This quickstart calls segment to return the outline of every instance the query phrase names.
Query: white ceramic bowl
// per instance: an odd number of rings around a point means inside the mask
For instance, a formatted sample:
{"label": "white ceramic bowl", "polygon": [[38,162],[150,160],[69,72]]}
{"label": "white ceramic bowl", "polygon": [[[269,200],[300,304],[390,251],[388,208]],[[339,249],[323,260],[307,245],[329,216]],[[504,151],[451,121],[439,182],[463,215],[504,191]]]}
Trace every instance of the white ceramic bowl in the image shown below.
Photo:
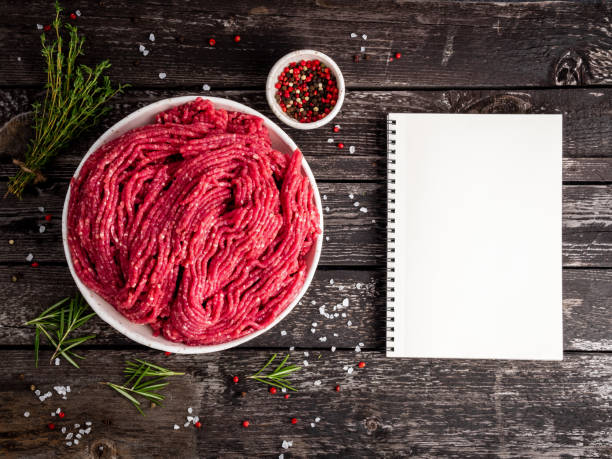
{"label": "white ceramic bowl", "polygon": [[[266,84],[266,98],[271,109],[280,120],[289,126],[297,129],[304,130],[316,129],[329,123],[339,112],[343,103],[346,91],[344,79],[341,71],[338,65],[328,56],[318,51],[305,49],[294,51],[284,56],[278,60],[269,72]],[[316,59],[329,67],[336,78],[338,90],[338,98],[336,104],[327,116],[319,120],[309,123],[301,123],[283,112],[275,98],[276,90],[275,85],[279,76],[285,67],[292,62],[298,62],[301,60],[314,60]]]}
{"label": "white ceramic bowl", "polygon": [[[132,323],[101,297],[83,284],[76,274],[71,257],[67,237],[67,216],[70,193],[69,187],[65,200],[62,217],[62,235],[64,249],[70,271],[82,295],[99,317],[125,336],[141,344],[152,348],[175,353],[193,354],[215,352],[234,347],[253,339],[276,325],[295,307],[310,285],[318,263],[322,247],[323,215],[319,193],[314,177],[306,161],[302,160],[302,171],[308,178],[313,189],[317,208],[321,217],[320,221],[321,233],[307,256],[308,271],[305,283],[292,303],[267,327],[235,340],[215,345],[190,346],[180,343],[174,343],[160,336],[153,336],[152,330],[149,326]],[[210,100],[218,108],[251,114],[261,117],[268,129],[273,148],[285,154],[291,154],[297,147],[291,138],[276,124],[255,110],[237,102],[221,98],[200,96],[185,96],[162,100],[137,110],[112,126],[93,144],[82,160],[74,175],[77,176],[88,157],[102,145],[130,130],[153,122],[157,113],[193,100],[198,97]]]}

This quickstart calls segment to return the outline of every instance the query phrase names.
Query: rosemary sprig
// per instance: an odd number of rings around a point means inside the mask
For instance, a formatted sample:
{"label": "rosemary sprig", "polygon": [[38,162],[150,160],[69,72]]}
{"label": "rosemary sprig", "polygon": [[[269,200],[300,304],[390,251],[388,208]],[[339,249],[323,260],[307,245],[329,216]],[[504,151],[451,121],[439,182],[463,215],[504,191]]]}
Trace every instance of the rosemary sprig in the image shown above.
{"label": "rosemary sprig", "polygon": [[185,375],[181,372],[176,372],[140,359],[135,359],[135,362],[127,361],[124,373],[127,377],[126,381],[121,385],[108,382],[102,382],[101,384],[107,385],[129,400],[143,416],[145,415],[140,406],[141,402],[134,397],[140,396],[153,403],[160,405],[165,397],[157,392],[165,387],[170,383],[166,381],[166,377],[173,376]]}
{"label": "rosemary sprig", "polygon": [[290,374],[300,369],[301,367],[297,365],[285,365],[291,354],[287,354],[280,364],[270,373],[266,375],[260,375],[276,358],[277,354],[274,354],[269,360],[258,372],[248,377],[252,379],[273,386],[281,388],[285,388],[292,391],[297,391],[286,378]]}
{"label": "rosemary sprig", "polygon": [[26,325],[31,325],[35,326],[35,338],[34,342],[35,358],[36,367],[38,367],[39,357],[40,338],[43,334],[55,349],[50,359],[51,363],[59,354],[77,368],[80,368],[74,359],[85,359],[73,351],[75,347],[96,336],[90,335],[74,338],[67,338],[72,332],[83,325],[95,315],[93,312],[86,314],[89,309],[88,305],[80,295],[73,298],[68,297],[51,306],[36,318],[26,322]]}
{"label": "rosemary sprig", "polygon": [[[56,14],[52,27],[53,41],[48,42],[45,33],[41,34],[42,54],[46,63],[47,71],[46,94],[43,101],[33,104],[34,117],[33,121],[35,134],[25,155],[25,162],[13,160],[20,168],[16,175],[10,178],[7,194],[12,194],[20,198],[26,186],[32,181],[36,183],[45,179],[40,171],[55,155],[73,139],[79,136],[83,131],[97,123],[110,108],[103,106],[107,101],[126,87],[121,85],[116,88],[112,87],[109,78],[103,74],[110,66],[109,60],[102,61],[93,68],[76,63],[78,56],[82,55],[85,38],[78,35],[77,28],[69,24],[62,24],[60,17],[61,8],[57,0],[55,6]],[[63,29],[67,31],[69,40],[66,48],[62,34]]]}

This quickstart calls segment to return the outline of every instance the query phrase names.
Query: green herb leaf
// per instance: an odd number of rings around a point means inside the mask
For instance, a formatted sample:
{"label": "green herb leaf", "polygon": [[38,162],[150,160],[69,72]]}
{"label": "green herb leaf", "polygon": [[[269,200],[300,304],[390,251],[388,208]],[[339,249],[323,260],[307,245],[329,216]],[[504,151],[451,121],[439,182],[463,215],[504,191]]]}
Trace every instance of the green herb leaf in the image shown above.
{"label": "green herb leaf", "polygon": [[302,367],[295,365],[291,365],[285,366],[291,354],[287,354],[281,362],[272,372],[265,375],[260,375],[276,358],[278,354],[274,354],[262,368],[256,373],[248,377],[268,385],[287,389],[293,391],[297,391],[284,376],[292,373],[300,369]]}

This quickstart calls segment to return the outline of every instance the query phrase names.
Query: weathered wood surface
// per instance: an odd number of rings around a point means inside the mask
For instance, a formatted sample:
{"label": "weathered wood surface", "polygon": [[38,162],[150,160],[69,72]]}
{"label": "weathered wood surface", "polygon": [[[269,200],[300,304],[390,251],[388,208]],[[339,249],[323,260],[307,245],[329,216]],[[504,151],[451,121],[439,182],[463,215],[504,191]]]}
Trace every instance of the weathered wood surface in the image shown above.
{"label": "weathered wood surface", "polygon": [[[384,273],[382,269],[353,270],[332,268],[318,270],[312,284],[304,298],[291,314],[271,331],[245,344],[247,348],[285,347],[294,346],[298,348],[329,349],[332,345],[341,348],[353,348],[361,342],[366,349],[383,350],[385,345],[385,300]],[[564,349],[575,351],[612,351],[612,271],[596,269],[566,269],[563,273]],[[45,266],[39,269],[17,266],[0,266],[0,291],[4,292],[5,302],[0,314],[0,345],[32,345],[32,329],[23,324],[43,308],[76,291],[74,283],[66,266]],[[115,332],[98,318],[94,318],[82,333],[97,333],[97,338],[90,343],[96,345],[120,345],[133,344],[130,340]],[[324,305],[326,313],[333,313],[336,306],[339,317],[331,319],[324,317],[319,310]],[[340,305],[344,299],[350,300],[347,307]],[[288,332],[284,337],[280,332],[284,330]],[[17,282],[12,281],[12,276],[17,276]]]}
{"label": "weathered wood surface", "polygon": [[[385,244],[386,208],[380,203],[385,203],[386,185],[378,183],[319,183],[325,222],[325,240],[321,257],[321,265],[342,266],[383,265],[386,258]],[[41,190],[39,194],[22,201],[10,200],[0,200],[0,233],[5,238],[0,245],[0,259],[5,263],[25,263],[25,257],[31,252],[39,263],[60,262],[65,261],[61,236],[61,214],[68,183],[62,182]],[[564,185],[563,190],[563,262],[565,266],[596,267],[612,267],[612,185]],[[56,217],[50,222],[44,222],[44,214],[49,213]],[[0,184],[0,193],[5,194],[6,182]],[[41,224],[45,226],[45,232],[41,234],[39,229]],[[12,238],[16,243],[12,246],[6,242]],[[40,212],[38,206],[45,208],[45,213]],[[368,212],[359,211],[363,206]]]}
{"label": "weathered wood surface", "polygon": [[[268,351],[236,350],[213,355],[165,357],[161,352],[89,351],[80,371],[66,367],[44,366],[33,372],[30,352],[15,350],[4,353],[11,367],[0,376],[0,396],[5,402],[0,413],[0,454],[10,457],[143,457],[197,457],[222,455],[311,456],[318,455],[350,457],[411,455],[431,457],[492,457],[557,457],[561,456],[608,457],[612,454],[611,433],[612,355],[570,353],[564,361],[534,364],[529,362],[386,359],[379,352],[326,351],[309,353],[309,365],[293,377],[299,391],[286,400],[279,394],[271,396],[263,385],[246,379],[270,357]],[[123,361],[136,355],[187,372],[186,376],[173,378],[165,404],[143,419],[129,403],[98,382],[120,382]],[[92,432],[82,437],[79,444],[67,447],[59,428],[92,421]],[[29,389],[31,383],[45,392],[57,384],[72,386],[66,402],[56,394],[41,404]],[[189,406],[201,420],[203,428],[183,427]],[[355,366],[362,359],[368,365],[348,375],[343,365]],[[67,413],[63,421],[49,414],[59,406]],[[230,383],[234,374],[242,379],[237,385]],[[49,431],[46,425],[53,420],[57,430]],[[293,442],[288,451],[282,448],[283,441]],[[240,425],[246,418],[251,423],[247,430]],[[296,360],[305,358],[300,351],[295,353]],[[298,417],[298,424],[291,425],[290,418]],[[340,393],[333,390],[336,384],[342,385]],[[172,430],[175,422],[181,429]],[[27,409],[31,417],[22,416]]]}
{"label": "weathered wood surface", "polygon": [[[87,36],[86,62],[96,62],[104,58],[112,58],[111,75],[117,80],[143,86],[201,86],[205,83],[215,88],[262,86],[273,63],[287,52],[302,48],[318,49],[332,56],[341,67],[349,87],[507,87],[611,84],[612,80],[612,30],[610,22],[612,7],[608,2],[530,2],[512,3],[442,2],[401,2],[381,1],[357,3],[333,0],[288,3],[278,0],[257,4],[237,0],[202,3],[196,0],[163,2],[152,0],[135,2],[71,0],[64,2],[69,12],[79,8],[84,15],[76,21]],[[27,8],[15,8],[15,3],[3,2],[0,6],[0,27],[5,52],[0,55],[0,85],[39,84],[43,82],[42,61],[37,50],[39,40],[36,25],[50,23],[53,8],[46,0],[29,1]],[[353,63],[353,56],[359,53],[362,45],[371,59]],[[404,54],[400,60],[388,63],[388,58],[398,51]],[[145,58],[139,52],[140,43],[151,51]],[[207,44],[212,36],[218,41],[214,49]],[[243,39],[238,45],[232,41],[236,33]],[[148,40],[150,32],[155,33],[155,43]],[[161,71],[168,75],[163,81],[158,76]]]}

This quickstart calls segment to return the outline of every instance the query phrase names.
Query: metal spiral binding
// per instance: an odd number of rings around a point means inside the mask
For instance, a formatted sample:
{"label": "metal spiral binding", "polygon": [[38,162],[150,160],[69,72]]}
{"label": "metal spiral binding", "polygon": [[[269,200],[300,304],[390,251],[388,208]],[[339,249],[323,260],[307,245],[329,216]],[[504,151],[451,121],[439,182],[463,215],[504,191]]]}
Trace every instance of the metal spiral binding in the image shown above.
{"label": "metal spiral binding", "polygon": [[387,122],[387,291],[386,349],[388,354],[394,353],[394,336],[395,330],[394,326],[395,316],[395,178],[396,152],[395,148],[396,142],[395,138],[396,132],[395,128],[396,124],[396,120],[388,119]]}

